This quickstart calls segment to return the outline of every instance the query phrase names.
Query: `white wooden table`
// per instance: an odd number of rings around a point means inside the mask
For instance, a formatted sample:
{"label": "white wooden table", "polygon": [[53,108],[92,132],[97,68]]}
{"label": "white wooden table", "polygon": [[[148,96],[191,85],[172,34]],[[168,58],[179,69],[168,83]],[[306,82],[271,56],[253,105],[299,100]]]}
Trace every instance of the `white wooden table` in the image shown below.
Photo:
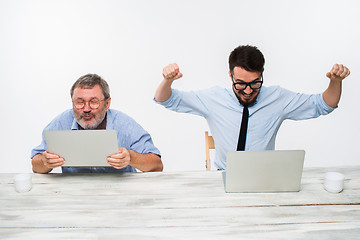
{"label": "white wooden table", "polygon": [[[34,174],[32,191],[25,193],[15,192],[12,178],[14,174],[0,174],[0,239],[157,239],[312,239],[345,239],[360,239],[360,166],[351,168],[340,168],[304,169],[302,180],[302,191],[294,193],[224,193],[221,171],[186,172],[105,174],[78,174],[74,175],[52,174]],[[329,193],[323,189],[323,174],[328,171],[338,171],[345,174],[345,190],[339,194]]]}

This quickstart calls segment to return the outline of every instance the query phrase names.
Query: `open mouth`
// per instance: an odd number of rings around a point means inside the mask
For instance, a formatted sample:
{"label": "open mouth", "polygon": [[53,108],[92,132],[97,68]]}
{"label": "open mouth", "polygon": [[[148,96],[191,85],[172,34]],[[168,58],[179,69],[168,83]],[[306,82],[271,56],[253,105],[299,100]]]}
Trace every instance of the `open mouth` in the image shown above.
{"label": "open mouth", "polygon": [[241,92],[241,94],[244,98],[244,99],[248,100],[252,98],[253,94],[253,92],[249,94],[244,93],[246,92]]}

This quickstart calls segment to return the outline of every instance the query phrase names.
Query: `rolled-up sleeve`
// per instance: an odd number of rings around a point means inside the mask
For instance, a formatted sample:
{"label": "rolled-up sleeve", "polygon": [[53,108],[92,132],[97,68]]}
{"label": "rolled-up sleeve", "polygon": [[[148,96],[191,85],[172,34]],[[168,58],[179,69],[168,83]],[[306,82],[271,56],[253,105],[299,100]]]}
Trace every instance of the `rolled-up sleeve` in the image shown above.
{"label": "rolled-up sleeve", "polygon": [[156,154],[160,156],[161,154],[159,150],[154,145],[151,137],[149,133],[148,133],[144,130],[142,130],[138,129],[140,130],[136,133],[134,133],[133,137],[135,138],[133,142],[131,143],[130,148],[131,149],[139,153],[143,154],[152,153]]}
{"label": "rolled-up sleeve", "polygon": [[170,110],[181,113],[188,113],[197,115],[202,116],[206,116],[208,113],[208,108],[206,105],[206,101],[201,97],[203,96],[201,95],[206,96],[205,91],[180,91],[176,89],[172,89],[172,93],[168,100],[167,100],[163,102],[158,102],[154,101],[159,104]]}
{"label": "rolled-up sleeve", "polygon": [[283,108],[287,119],[302,120],[319,117],[321,115],[326,115],[330,113],[335,109],[327,105],[324,100],[321,94],[306,94],[296,93],[282,89],[282,99],[284,99],[283,104],[285,104]]}

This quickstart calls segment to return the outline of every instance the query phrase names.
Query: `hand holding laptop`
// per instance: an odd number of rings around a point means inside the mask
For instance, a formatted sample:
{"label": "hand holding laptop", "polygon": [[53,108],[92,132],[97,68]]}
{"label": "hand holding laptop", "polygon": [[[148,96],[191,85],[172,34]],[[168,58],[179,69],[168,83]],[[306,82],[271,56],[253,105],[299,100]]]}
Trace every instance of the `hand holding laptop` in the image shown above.
{"label": "hand holding laptop", "polygon": [[62,166],[65,162],[65,159],[56,154],[51,153],[46,150],[46,151],[42,153],[42,157],[41,159],[44,165],[49,168],[54,168]]}
{"label": "hand holding laptop", "polygon": [[113,154],[107,158],[107,163],[108,163],[113,167],[117,169],[120,169],[125,167],[129,165],[130,163],[130,153],[128,149],[121,147],[117,153]]}
{"label": "hand holding laptop", "polygon": [[[107,158],[107,163],[113,167],[117,169],[120,169],[125,167],[129,165],[130,163],[130,155],[129,151],[125,148],[119,148],[118,152],[113,154]],[[56,154],[48,152],[48,150],[47,150],[41,155],[43,155],[42,160],[45,166],[49,168],[53,168],[60,167],[65,164],[65,159],[62,157]]]}

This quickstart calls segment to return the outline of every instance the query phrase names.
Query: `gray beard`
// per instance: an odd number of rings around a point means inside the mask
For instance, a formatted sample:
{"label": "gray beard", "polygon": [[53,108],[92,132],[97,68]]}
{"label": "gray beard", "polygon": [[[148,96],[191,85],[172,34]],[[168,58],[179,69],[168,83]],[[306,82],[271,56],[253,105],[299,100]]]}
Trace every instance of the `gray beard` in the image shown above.
{"label": "gray beard", "polygon": [[81,116],[77,116],[74,111],[74,114],[75,116],[78,124],[85,130],[91,130],[95,129],[104,121],[106,114],[106,109],[104,109],[105,111],[101,113],[99,113],[98,117],[95,117],[96,122],[95,125],[91,126],[89,126],[85,123],[81,121]]}

